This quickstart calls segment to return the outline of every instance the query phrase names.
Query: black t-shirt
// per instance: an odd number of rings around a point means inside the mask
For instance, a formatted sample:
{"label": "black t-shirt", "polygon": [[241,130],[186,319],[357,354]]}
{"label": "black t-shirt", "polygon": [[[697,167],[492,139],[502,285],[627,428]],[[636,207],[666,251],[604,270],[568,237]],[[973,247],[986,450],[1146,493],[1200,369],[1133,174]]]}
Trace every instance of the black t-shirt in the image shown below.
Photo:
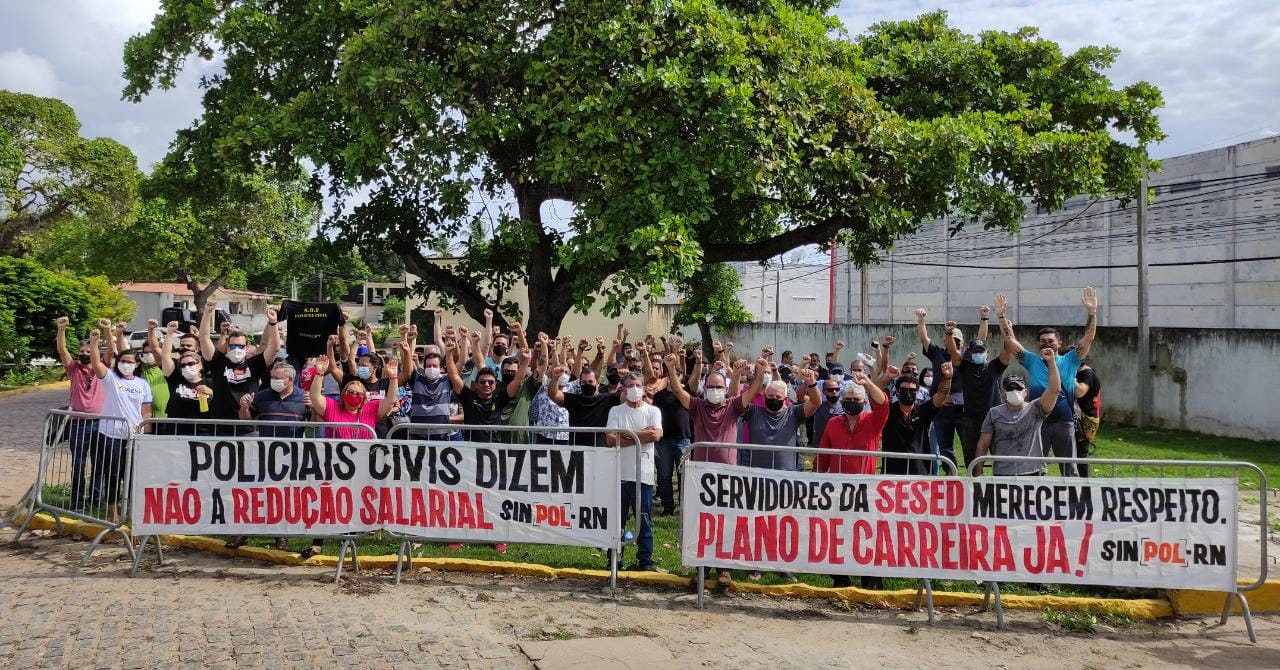
{"label": "black t-shirt", "polygon": [[[610,410],[621,402],[619,393],[598,393],[594,396],[586,397],[579,393],[564,393],[564,406],[569,415],[569,426],[574,427],[585,427],[602,428],[606,426]],[[604,446],[603,434],[581,433],[570,433],[572,444],[580,446]]]}
{"label": "black t-shirt", "polygon": [[324,354],[329,336],[336,333],[341,321],[341,308],[335,303],[315,303],[284,300],[279,313],[279,319],[287,322],[286,348],[291,360],[303,360]]}
{"label": "black t-shirt", "polygon": [[[934,375],[929,389],[930,393],[935,393],[942,380],[941,367],[943,363],[951,362],[951,356],[945,347],[941,347],[936,344],[930,343],[928,347],[922,347],[922,352],[930,361]],[[961,376],[953,376],[950,392],[953,396],[964,393],[965,386]]]}
{"label": "black t-shirt", "polygon": [[691,435],[689,413],[680,402],[677,396],[667,388],[663,388],[654,395],[653,404],[660,409],[662,417],[663,440],[669,440],[690,439]]}
{"label": "black t-shirt", "polygon": [[[889,415],[882,431],[881,440],[882,451],[886,453],[902,453],[925,454],[931,451],[928,441],[929,429],[938,411],[931,401],[919,402],[904,416],[900,404],[894,403],[889,409]],[[929,461],[913,459],[898,459],[885,457],[882,474],[913,475],[928,475],[932,469]]]}
{"label": "black t-shirt", "polygon": [[1089,392],[1076,400],[1081,414],[1097,419],[1100,415],[1100,394],[1101,388],[1100,379],[1095,370],[1091,368],[1082,368],[1077,371],[1076,382],[1089,385]]}
{"label": "black t-shirt", "polygon": [[[187,381],[181,373],[181,367],[175,364],[174,372],[165,378],[170,391],[170,398],[166,408],[166,414],[169,418],[180,419],[212,419],[212,412],[200,412],[196,386],[209,383],[206,379],[193,384]],[[169,434],[192,435],[197,434],[196,426],[189,424],[165,424],[163,420],[158,420],[156,434]]]}
{"label": "black t-shirt", "polygon": [[[487,399],[482,399],[469,387],[464,387],[461,392],[457,394],[457,399],[462,408],[465,424],[476,425],[496,426],[503,425],[501,416],[503,408],[512,400],[506,393],[505,388],[500,385],[498,390]],[[493,432],[489,431],[469,430],[464,437],[469,441],[482,442],[498,442],[497,435]]]}
{"label": "black t-shirt", "polygon": [[267,366],[264,355],[260,354],[247,358],[239,365],[232,364],[224,353],[219,351],[206,366],[206,375],[214,392],[212,400],[212,413],[214,418],[223,419],[239,419],[239,403],[243,396],[255,394],[259,389],[261,377]]}
{"label": "black t-shirt", "polygon": [[[957,374],[962,388],[968,390],[964,395],[962,416],[983,420],[992,405],[994,387],[1004,369],[996,358],[980,365],[965,357],[961,361]],[[957,380],[953,378],[953,387]],[[935,380],[941,375],[935,375]]]}

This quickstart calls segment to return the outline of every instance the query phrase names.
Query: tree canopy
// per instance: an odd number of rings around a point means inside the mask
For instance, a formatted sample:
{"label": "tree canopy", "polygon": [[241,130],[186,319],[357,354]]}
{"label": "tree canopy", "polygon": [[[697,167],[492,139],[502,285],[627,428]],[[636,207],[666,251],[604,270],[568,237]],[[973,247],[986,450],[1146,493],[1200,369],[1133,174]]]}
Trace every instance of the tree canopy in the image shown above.
{"label": "tree canopy", "polygon": [[[555,333],[569,308],[588,309],[602,292],[609,315],[710,263],[766,259],[809,244],[843,243],[859,261],[868,261],[926,221],[947,215],[956,227],[969,224],[1016,230],[1027,203],[1052,210],[1077,193],[1135,192],[1141,152],[1113,137],[1128,132],[1139,145],[1159,140],[1159,91],[1144,82],[1116,89],[1104,74],[1118,52],[1090,46],[1069,54],[1031,29],[970,35],[948,26],[943,12],[877,25],[853,39],[842,33],[830,0],[611,0],[587,2],[354,0],[294,3],[271,0],[167,0],[149,32],[131,39],[125,49],[126,96],[134,100],[173,83],[188,56],[223,58],[225,73],[204,80],[204,115],[176,139],[171,156],[200,170],[224,164],[286,168],[308,160],[341,204],[359,192],[368,199],[330,221],[340,240],[372,253],[394,252],[427,285],[480,320],[501,287],[520,279],[529,286],[529,330]],[[461,237],[480,217],[491,217],[491,237],[467,241],[457,264],[432,263],[424,245],[440,237]],[[544,210],[554,200],[573,203],[568,221],[547,220]],[[474,201],[514,203],[495,213]]]}
{"label": "tree canopy", "polygon": [[673,326],[697,325],[702,339],[702,348],[709,361],[713,354],[712,341],[712,328],[721,329],[730,326],[749,323],[753,317],[738,300],[737,292],[741,285],[741,278],[735,269],[727,264],[721,263],[701,267],[688,278],[678,283],[677,287],[682,297],[682,302],[672,321]]}
{"label": "tree canopy", "polygon": [[114,140],[106,138],[88,139],[80,136],[80,124],[73,110],[61,100],[0,90],[0,255],[14,255],[23,249],[26,240],[69,217],[84,217],[99,225],[108,225],[127,217],[136,201],[140,175],[133,152]]}
{"label": "tree canopy", "polygon": [[94,325],[95,319],[109,315],[95,313],[95,297],[83,281],[68,273],[52,271],[31,260],[0,255],[0,325],[7,321],[11,322],[12,331],[0,339],[0,358],[16,358],[18,363],[26,363],[25,356],[32,353],[53,354],[56,330],[55,321],[59,316],[69,316],[73,332],[84,336]]}

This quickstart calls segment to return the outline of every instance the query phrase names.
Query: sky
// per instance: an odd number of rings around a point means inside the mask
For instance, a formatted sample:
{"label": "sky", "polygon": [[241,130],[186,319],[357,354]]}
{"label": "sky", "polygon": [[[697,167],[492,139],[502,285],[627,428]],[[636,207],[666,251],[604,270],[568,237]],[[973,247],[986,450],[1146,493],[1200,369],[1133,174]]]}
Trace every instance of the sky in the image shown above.
{"label": "sky", "polygon": [[[851,34],[860,33],[874,22],[907,18],[932,9],[947,9],[952,25],[972,33],[987,29],[1012,30],[1025,25],[1039,26],[1042,35],[1072,49],[1088,44],[1117,46],[1122,52],[1110,76],[1118,86],[1145,79],[1163,90],[1167,106],[1159,112],[1168,139],[1150,152],[1157,158],[1200,151],[1280,133],[1280,41],[1280,0],[845,0],[835,12]],[[214,66],[193,58],[173,91],[152,93],[139,105],[121,100],[122,47],[128,37],[146,30],[160,0],[7,0],[0,28],[0,88],[61,98],[73,106],[87,136],[111,136],[133,149],[144,171],[163,156],[176,130],[189,125],[200,114],[198,79]]]}

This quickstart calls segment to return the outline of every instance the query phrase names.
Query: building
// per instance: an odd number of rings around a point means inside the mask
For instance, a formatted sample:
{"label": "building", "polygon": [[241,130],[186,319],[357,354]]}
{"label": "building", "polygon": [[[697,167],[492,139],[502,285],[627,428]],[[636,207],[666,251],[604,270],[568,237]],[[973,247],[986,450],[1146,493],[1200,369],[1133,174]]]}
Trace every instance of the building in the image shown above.
{"label": "building", "polygon": [[[129,330],[145,330],[148,319],[160,319],[162,310],[171,307],[180,307],[195,311],[194,295],[186,285],[181,283],[149,282],[128,282],[118,286],[137,307],[135,316],[128,326]],[[268,306],[279,303],[280,297],[258,292],[221,288],[214,292],[209,302],[214,308],[226,312],[234,324],[246,332],[257,333],[265,327],[267,321],[265,313]]]}
{"label": "building", "polygon": [[[1079,301],[1081,289],[1090,284],[1099,290],[1099,324],[1105,326],[1137,326],[1136,204],[1113,198],[1076,197],[1055,213],[1029,211],[1017,235],[970,226],[954,237],[947,235],[949,220],[933,221],[909,238],[902,239],[880,265],[863,269],[852,264],[841,249],[832,263],[835,323],[910,323],[918,306],[930,309],[930,321],[974,322],[978,305],[991,303],[995,291],[1009,294],[1014,322],[1029,324],[1080,324],[1084,318]],[[1258,329],[1280,329],[1280,259],[1220,263],[1224,260],[1280,257],[1280,135],[1219,149],[1161,160],[1161,170],[1149,177],[1155,196],[1149,207],[1148,232],[1150,323],[1151,327]]]}
{"label": "building", "polygon": [[829,265],[791,264],[766,267],[758,263],[745,263],[734,263],[742,282],[737,294],[739,301],[752,316],[753,322],[770,323],[830,323],[831,270]]}

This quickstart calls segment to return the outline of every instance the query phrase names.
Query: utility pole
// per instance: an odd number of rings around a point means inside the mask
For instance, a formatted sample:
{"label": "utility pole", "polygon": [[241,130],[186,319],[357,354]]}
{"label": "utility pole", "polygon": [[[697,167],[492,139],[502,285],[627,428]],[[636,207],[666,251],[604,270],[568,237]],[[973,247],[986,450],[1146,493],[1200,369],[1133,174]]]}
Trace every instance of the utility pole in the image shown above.
{"label": "utility pole", "polygon": [[317,289],[318,293],[318,297],[317,302],[324,302],[323,270],[320,270],[318,277],[318,285]]}
{"label": "utility pole", "polygon": [[865,324],[869,323],[869,268],[865,265],[860,265],[860,323]]}
{"label": "utility pole", "polygon": [[1138,427],[1146,427],[1150,422],[1152,390],[1152,366],[1149,323],[1149,300],[1147,244],[1147,202],[1148,184],[1146,150],[1144,145],[1141,167],[1141,175],[1138,195],[1136,220],[1137,224],[1137,292],[1138,314],[1138,359],[1139,363],[1138,376]]}
{"label": "utility pole", "polygon": [[775,323],[781,322],[780,315],[780,271],[775,269],[775,306],[774,304]]}
{"label": "utility pole", "polygon": [[298,286],[296,278],[292,278],[291,281],[291,293],[290,291],[291,300],[296,301],[298,298]]}

